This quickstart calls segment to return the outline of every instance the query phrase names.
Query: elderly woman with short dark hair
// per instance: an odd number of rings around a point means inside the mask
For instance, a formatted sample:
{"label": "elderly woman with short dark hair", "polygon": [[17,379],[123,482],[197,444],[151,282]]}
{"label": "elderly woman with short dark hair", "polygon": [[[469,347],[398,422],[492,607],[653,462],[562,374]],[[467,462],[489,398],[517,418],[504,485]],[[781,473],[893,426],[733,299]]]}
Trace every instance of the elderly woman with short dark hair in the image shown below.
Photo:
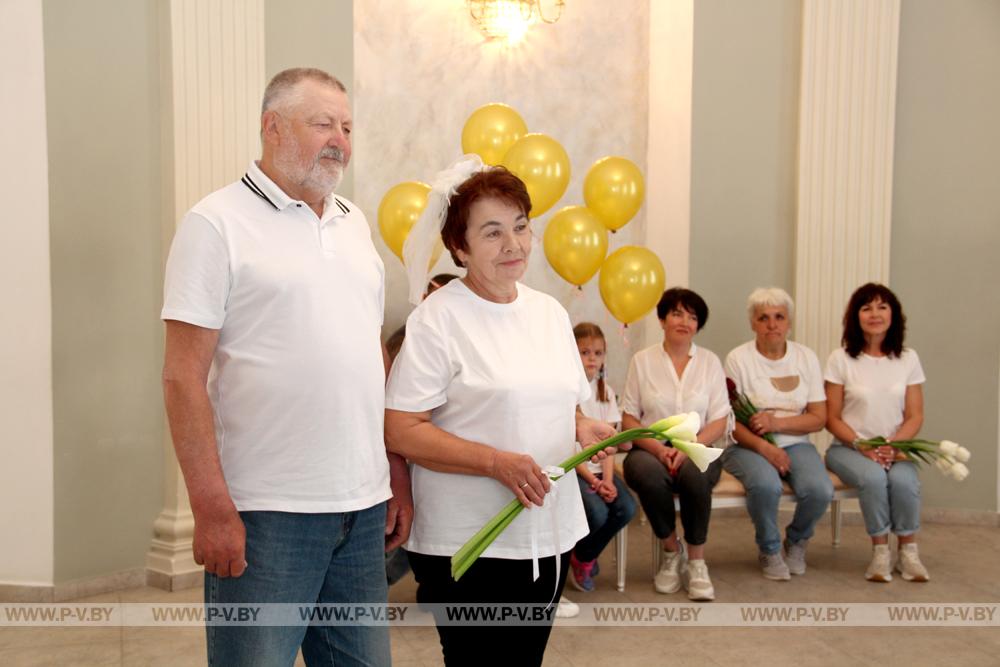
{"label": "elderly woman with short dark hair", "polygon": [[[611,426],[583,417],[576,408],[590,393],[567,313],[554,298],[520,284],[531,250],[530,199],[522,181],[502,167],[485,167],[475,159],[464,159],[436,179],[429,209],[438,206],[443,210],[426,212],[414,230],[427,246],[419,257],[430,257],[428,228],[440,213],[440,236],[456,263],[466,269],[466,275],[434,291],[408,318],[406,340],[393,366],[387,388],[386,433],[388,448],[411,461],[415,517],[407,548],[418,585],[417,601],[434,604],[521,604],[545,611],[546,624],[458,627],[441,624],[438,628],[446,665],[492,664],[540,665],[569,565],[568,551],[589,532],[574,471],[552,483],[542,466],[555,465],[574,454],[576,439],[587,446],[615,433]],[[529,508],[512,523],[457,582],[451,578],[450,557],[510,500],[512,495]],[[425,260],[409,260],[412,299],[423,289]],[[533,581],[533,553],[538,555],[539,578]]]}

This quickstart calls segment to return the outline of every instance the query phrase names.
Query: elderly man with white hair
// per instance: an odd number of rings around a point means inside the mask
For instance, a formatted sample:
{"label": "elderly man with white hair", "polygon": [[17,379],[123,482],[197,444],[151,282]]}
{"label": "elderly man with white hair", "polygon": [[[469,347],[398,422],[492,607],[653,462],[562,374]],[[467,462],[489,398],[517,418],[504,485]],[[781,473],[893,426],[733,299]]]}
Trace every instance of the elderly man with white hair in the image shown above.
{"label": "elderly man with white hair", "polygon": [[[808,436],[825,428],[826,407],[822,373],[816,354],[806,346],[787,340],[794,313],[794,305],[790,296],[781,288],[759,288],[748,298],[748,314],[755,339],[737,347],[727,355],[725,366],[727,377],[735,383],[737,391],[746,395],[758,410],[747,425],[737,423],[733,435],[737,446],[726,448],[723,467],[740,480],[747,492],[747,508],[755,526],[760,563],[764,577],[774,580],[789,580],[791,574],[804,575],[806,544],[833,497],[833,487],[819,454]],[[777,518],[783,478],[792,488],[798,501],[783,544]]]}
{"label": "elderly man with white hair", "polygon": [[[205,566],[205,602],[209,606],[284,603],[306,609],[320,603],[386,603],[387,593],[383,552],[407,539],[412,510],[406,461],[385,451],[383,432],[385,357],[380,338],[384,305],[384,268],[372,242],[367,221],[357,206],[334,193],[351,156],[351,112],[344,84],[322,70],[298,68],[278,73],[265,90],[261,118],[262,155],[238,181],[205,197],[186,214],[173,242],[167,266],[162,317],[166,322],[164,394],[175,450],[188,488],[195,521],[193,548],[195,560]],[[209,665],[293,665],[300,646],[307,664],[386,665],[390,662],[388,628],[368,625],[315,625],[207,624]]]}

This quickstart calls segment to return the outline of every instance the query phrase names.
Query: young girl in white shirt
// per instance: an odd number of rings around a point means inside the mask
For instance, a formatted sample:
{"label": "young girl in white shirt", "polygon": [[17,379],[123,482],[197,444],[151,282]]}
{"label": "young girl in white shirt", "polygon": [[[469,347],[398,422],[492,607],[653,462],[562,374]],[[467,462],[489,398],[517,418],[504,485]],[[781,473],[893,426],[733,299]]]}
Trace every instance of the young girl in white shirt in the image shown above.
{"label": "young girl in white shirt", "polygon": [[[577,477],[590,530],[589,534],[577,543],[571,555],[571,583],[579,590],[587,592],[594,590],[593,578],[597,573],[597,558],[607,545],[635,514],[636,506],[623,481],[614,475],[614,459],[608,456],[599,463],[587,462],[577,467]],[[574,327],[574,334],[587,378],[591,386],[591,398],[579,405],[585,416],[618,426],[621,420],[615,393],[605,380],[606,341],[599,325],[584,322]]]}
{"label": "young girl in white shirt", "polygon": [[889,532],[896,533],[900,549],[896,568],[905,580],[923,582],[930,578],[919,558],[916,541],[920,518],[920,488],[916,464],[903,459],[892,446],[857,448],[856,441],[881,436],[891,440],[915,438],[923,422],[922,384],[925,379],[917,353],[904,346],[905,320],[899,300],[891,290],[881,284],[869,283],[854,291],[844,314],[843,347],[832,352],[827,362],[825,383],[828,411],[826,427],[836,439],[826,454],[826,465],[849,485],[857,488],[864,521],[873,545],[873,556],[865,575],[869,581],[889,582],[892,578],[888,540]]}

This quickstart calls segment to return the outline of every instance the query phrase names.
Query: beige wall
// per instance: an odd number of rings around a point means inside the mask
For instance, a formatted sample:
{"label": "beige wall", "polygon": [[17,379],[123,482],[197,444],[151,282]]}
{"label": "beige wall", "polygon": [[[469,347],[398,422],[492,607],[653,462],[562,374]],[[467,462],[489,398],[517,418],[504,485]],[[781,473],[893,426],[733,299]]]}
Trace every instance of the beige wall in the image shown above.
{"label": "beige wall", "polygon": [[697,0],[694,7],[694,49],[690,287],[704,297],[710,308],[709,322],[697,341],[723,357],[730,349],[752,337],[745,311],[746,297],[755,286],[777,285],[793,291],[798,97],[801,26],[801,5],[797,0],[756,0],[750,3],[731,0]]}
{"label": "beige wall", "polygon": [[4,285],[4,326],[0,327],[0,379],[0,421],[4,430],[0,440],[0,529],[3,547],[0,553],[0,584],[51,585],[53,578],[53,476],[51,307],[49,272],[49,231],[43,46],[41,6],[34,0],[6,0],[0,4],[0,62],[17,64],[0,68],[0,90],[5,91],[5,103],[0,106],[0,143],[7,157],[0,164],[0,197],[6,204],[0,223],[0,285]]}
{"label": "beige wall", "polygon": [[[278,72],[291,67],[318,67],[338,77],[353,96],[353,2],[349,0],[265,0],[265,71],[268,79]],[[350,199],[354,196],[354,169],[348,169],[337,192]]]}
{"label": "beige wall", "polygon": [[972,475],[961,485],[933,473],[923,475],[926,505],[993,510],[997,509],[998,385],[1000,358],[1000,150],[1000,4],[994,0],[965,0],[943,3],[932,0],[905,0],[902,4],[896,123],[896,147],[892,231],[891,284],[900,296],[908,316],[908,342],[919,353],[928,379],[925,389],[926,413],[924,436],[959,440],[973,452]]}
{"label": "beige wall", "polygon": [[162,326],[157,318],[161,299],[161,170],[157,1],[128,2],[109,0],[82,3],[71,0],[45,0],[42,4],[44,17],[52,277],[52,324],[55,455],[55,582],[59,582],[141,566],[162,497],[162,414],[159,381],[162,353]]}
{"label": "beige wall", "polygon": [[[369,217],[376,243],[387,268],[388,292],[385,337],[404,321],[411,308],[406,300],[406,280],[401,263],[385,246],[378,234],[376,215],[380,199],[390,187],[404,180],[428,180],[461,155],[461,130],[471,111],[488,102],[505,102],[519,111],[530,131],[547,133],[565,146],[571,162],[571,182],[563,200],[532,224],[539,241],[550,215],[563,206],[582,203],[582,181],[592,162],[608,154],[624,155],[645,168],[647,113],[646,69],[648,3],[643,0],[608,3],[601,0],[577,0],[567,4],[563,17],[557,24],[533,26],[522,43],[512,47],[484,40],[462,3],[429,3],[418,0],[374,0],[355,5],[355,200]],[[525,282],[558,298],[567,308],[573,321],[592,320],[602,326],[609,341],[609,373],[616,387],[623,383],[628,355],[643,344],[642,326],[629,327],[630,349],[623,345],[618,325],[601,303],[595,277],[580,294],[549,268],[539,242],[534,249]],[[609,239],[610,252],[625,244],[642,244],[646,213],[642,209],[636,218]],[[449,258],[443,257],[437,270],[453,269]]]}

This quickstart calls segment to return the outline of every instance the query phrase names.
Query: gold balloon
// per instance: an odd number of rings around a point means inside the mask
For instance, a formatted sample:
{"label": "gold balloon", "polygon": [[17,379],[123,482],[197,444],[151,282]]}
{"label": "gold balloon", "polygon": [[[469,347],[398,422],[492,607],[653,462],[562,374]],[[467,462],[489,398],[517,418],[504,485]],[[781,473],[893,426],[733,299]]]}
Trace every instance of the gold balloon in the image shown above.
{"label": "gold balloon", "polygon": [[592,165],[585,178],[583,189],[586,206],[612,231],[618,230],[635,216],[642,204],[644,196],[644,179],[640,169],[632,162],[624,158],[611,156],[600,159]]}
{"label": "gold balloon", "polygon": [[665,284],[665,274],[663,265],[657,256],[647,248],[636,246],[624,246],[608,256],[600,270],[599,285],[601,296],[607,308],[615,318],[627,325],[639,319],[656,306],[662,294]]}
{"label": "gold balloon", "polygon": [[528,133],[514,143],[503,158],[502,165],[519,177],[526,185],[532,203],[531,218],[537,218],[552,207],[564,195],[570,179],[570,165],[567,153],[557,141],[546,135],[538,133]]}
{"label": "gold balloon", "polygon": [[463,128],[461,140],[463,153],[477,153],[488,165],[498,165],[510,147],[519,139],[527,133],[527,127],[521,116],[510,106],[499,103],[491,103],[476,109],[468,118]]}
{"label": "gold balloon", "polygon": [[427,203],[430,186],[421,182],[409,181],[394,185],[383,197],[379,206],[377,215],[380,232],[387,245],[398,258],[403,261],[403,245],[410,230],[419,218]]}
{"label": "gold balloon", "polygon": [[580,206],[568,206],[557,212],[549,221],[544,232],[543,245],[546,258],[559,275],[571,284],[582,286],[599,270],[607,252],[607,230],[587,208]]}

